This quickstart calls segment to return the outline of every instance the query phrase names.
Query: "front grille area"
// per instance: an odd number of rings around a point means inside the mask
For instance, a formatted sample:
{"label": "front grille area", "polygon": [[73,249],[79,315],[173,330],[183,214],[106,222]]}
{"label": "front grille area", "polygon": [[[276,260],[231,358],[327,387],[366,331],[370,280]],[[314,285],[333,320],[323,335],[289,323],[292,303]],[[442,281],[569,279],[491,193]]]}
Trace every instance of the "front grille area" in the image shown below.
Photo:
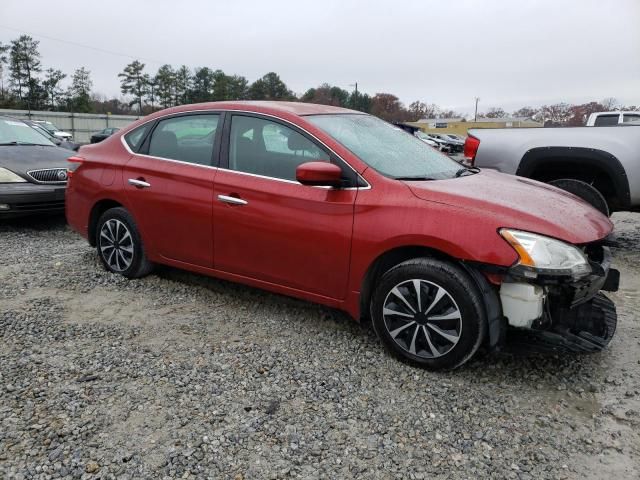
{"label": "front grille area", "polygon": [[64,210],[65,204],[64,200],[60,201],[39,202],[11,204],[11,211],[29,212],[33,212],[55,210]]}
{"label": "front grille area", "polygon": [[34,180],[39,183],[48,184],[65,184],[67,181],[67,172],[66,168],[53,168],[51,169],[45,169],[28,171],[27,174]]}

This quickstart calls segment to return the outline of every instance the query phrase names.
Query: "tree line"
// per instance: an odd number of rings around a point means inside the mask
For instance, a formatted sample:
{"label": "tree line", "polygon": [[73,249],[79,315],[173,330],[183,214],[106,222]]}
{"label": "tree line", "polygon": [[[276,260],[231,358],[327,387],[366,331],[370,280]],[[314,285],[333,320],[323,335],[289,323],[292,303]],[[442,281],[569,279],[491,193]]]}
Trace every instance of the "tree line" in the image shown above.
{"label": "tree line", "polygon": [[[138,60],[131,61],[118,75],[122,98],[108,98],[94,91],[89,69],[81,66],[69,76],[57,68],[43,68],[38,42],[28,35],[23,35],[7,44],[0,43],[0,108],[69,111],[83,113],[133,114],[144,115],[160,109],[183,104],[229,100],[288,100],[333,105],[370,113],[391,122],[417,121],[424,118],[465,118],[457,112],[417,100],[406,106],[392,93],[378,93],[371,95],[356,90],[351,91],[325,83],[296,95],[275,72],[270,72],[250,83],[243,75],[230,75],[219,69],[214,70],[206,66],[192,69],[184,65],[177,67],[167,64],[161,66],[154,73],[146,70],[146,65]],[[619,105],[613,98],[598,102],[594,101],[578,105],[561,103],[534,108],[526,106],[510,113],[496,106],[477,116],[481,117],[496,118],[511,116],[531,118],[549,125],[582,125],[589,114],[596,111],[636,110],[640,107]]]}

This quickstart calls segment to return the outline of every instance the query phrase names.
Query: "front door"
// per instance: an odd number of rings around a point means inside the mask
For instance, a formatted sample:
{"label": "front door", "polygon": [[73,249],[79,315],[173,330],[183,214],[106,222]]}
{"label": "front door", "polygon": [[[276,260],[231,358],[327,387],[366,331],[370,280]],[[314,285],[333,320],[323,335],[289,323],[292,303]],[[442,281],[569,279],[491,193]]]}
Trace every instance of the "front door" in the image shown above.
{"label": "front door", "polygon": [[224,168],[219,170],[215,180],[214,195],[214,267],[219,270],[337,299],[345,298],[350,257],[354,207],[357,189],[334,189],[304,186],[295,181],[295,169],[299,164],[309,161],[331,161],[330,154],[301,132],[277,122],[256,116],[233,114],[231,118],[222,160]]}
{"label": "front door", "polygon": [[216,170],[213,166],[219,115],[206,113],[175,116],[159,121],[141,149],[144,154],[134,154],[124,167],[123,178],[133,215],[141,230],[145,242],[151,245],[154,251],[167,259],[211,268],[213,264],[212,204],[213,200],[213,186]]}

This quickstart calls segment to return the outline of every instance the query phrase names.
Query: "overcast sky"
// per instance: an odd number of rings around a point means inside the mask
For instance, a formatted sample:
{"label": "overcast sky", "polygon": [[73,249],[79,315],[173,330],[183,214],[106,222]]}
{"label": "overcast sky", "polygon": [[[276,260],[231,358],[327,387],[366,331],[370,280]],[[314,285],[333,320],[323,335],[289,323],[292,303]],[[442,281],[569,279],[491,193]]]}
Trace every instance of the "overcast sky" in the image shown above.
{"label": "overcast sky", "polygon": [[[251,0],[233,1],[179,0],[129,1],[46,0],[0,0],[0,41],[7,42],[25,32],[39,40],[43,66],[59,68],[69,74],[82,65],[91,70],[95,91],[111,96],[120,95],[117,75],[132,58],[140,58],[152,73],[163,63],[203,66],[243,75],[252,81],[270,71],[276,71],[292,90],[299,94],[326,81],[349,90],[356,80],[361,91],[394,93],[407,104],[416,99],[471,113],[475,96],[481,97],[479,111],[499,106],[509,111],[522,106],[564,101],[575,103],[614,97],[622,103],[640,105],[640,0],[421,0],[353,1]],[[117,53],[111,54],[54,40],[63,40]]]}

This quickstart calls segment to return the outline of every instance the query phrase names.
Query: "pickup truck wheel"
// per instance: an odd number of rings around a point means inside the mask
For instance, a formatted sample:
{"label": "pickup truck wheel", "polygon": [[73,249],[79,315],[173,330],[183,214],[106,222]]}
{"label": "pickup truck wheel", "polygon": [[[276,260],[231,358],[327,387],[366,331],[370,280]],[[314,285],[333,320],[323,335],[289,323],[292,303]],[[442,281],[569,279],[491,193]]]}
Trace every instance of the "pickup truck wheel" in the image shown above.
{"label": "pickup truck wheel", "polygon": [[606,216],[610,216],[609,208],[606,200],[602,194],[598,190],[588,183],[574,179],[560,179],[549,182],[549,184],[569,192],[583,199]]}
{"label": "pickup truck wheel", "polygon": [[448,262],[427,258],[417,258],[399,264],[384,274],[376,287],[370,306],[374,330],[384,345],[394,354],[408,363],[432,370],[453,369],[468,361],[477,351],[486,334],[487,327],[486,316],[482,297],[472,279],[460,267]]}
{"label": "pickup truck wheel", "polygon": [[117,273],[129,278],[137,278],[147,275],[152,270],[153,264],[146,258],[141,238],[134,220],[128,211],[120,206],[110,209],[103,213],[97,223],[96,232],[96,245],[99,258],[106,269],[113,273]]}

